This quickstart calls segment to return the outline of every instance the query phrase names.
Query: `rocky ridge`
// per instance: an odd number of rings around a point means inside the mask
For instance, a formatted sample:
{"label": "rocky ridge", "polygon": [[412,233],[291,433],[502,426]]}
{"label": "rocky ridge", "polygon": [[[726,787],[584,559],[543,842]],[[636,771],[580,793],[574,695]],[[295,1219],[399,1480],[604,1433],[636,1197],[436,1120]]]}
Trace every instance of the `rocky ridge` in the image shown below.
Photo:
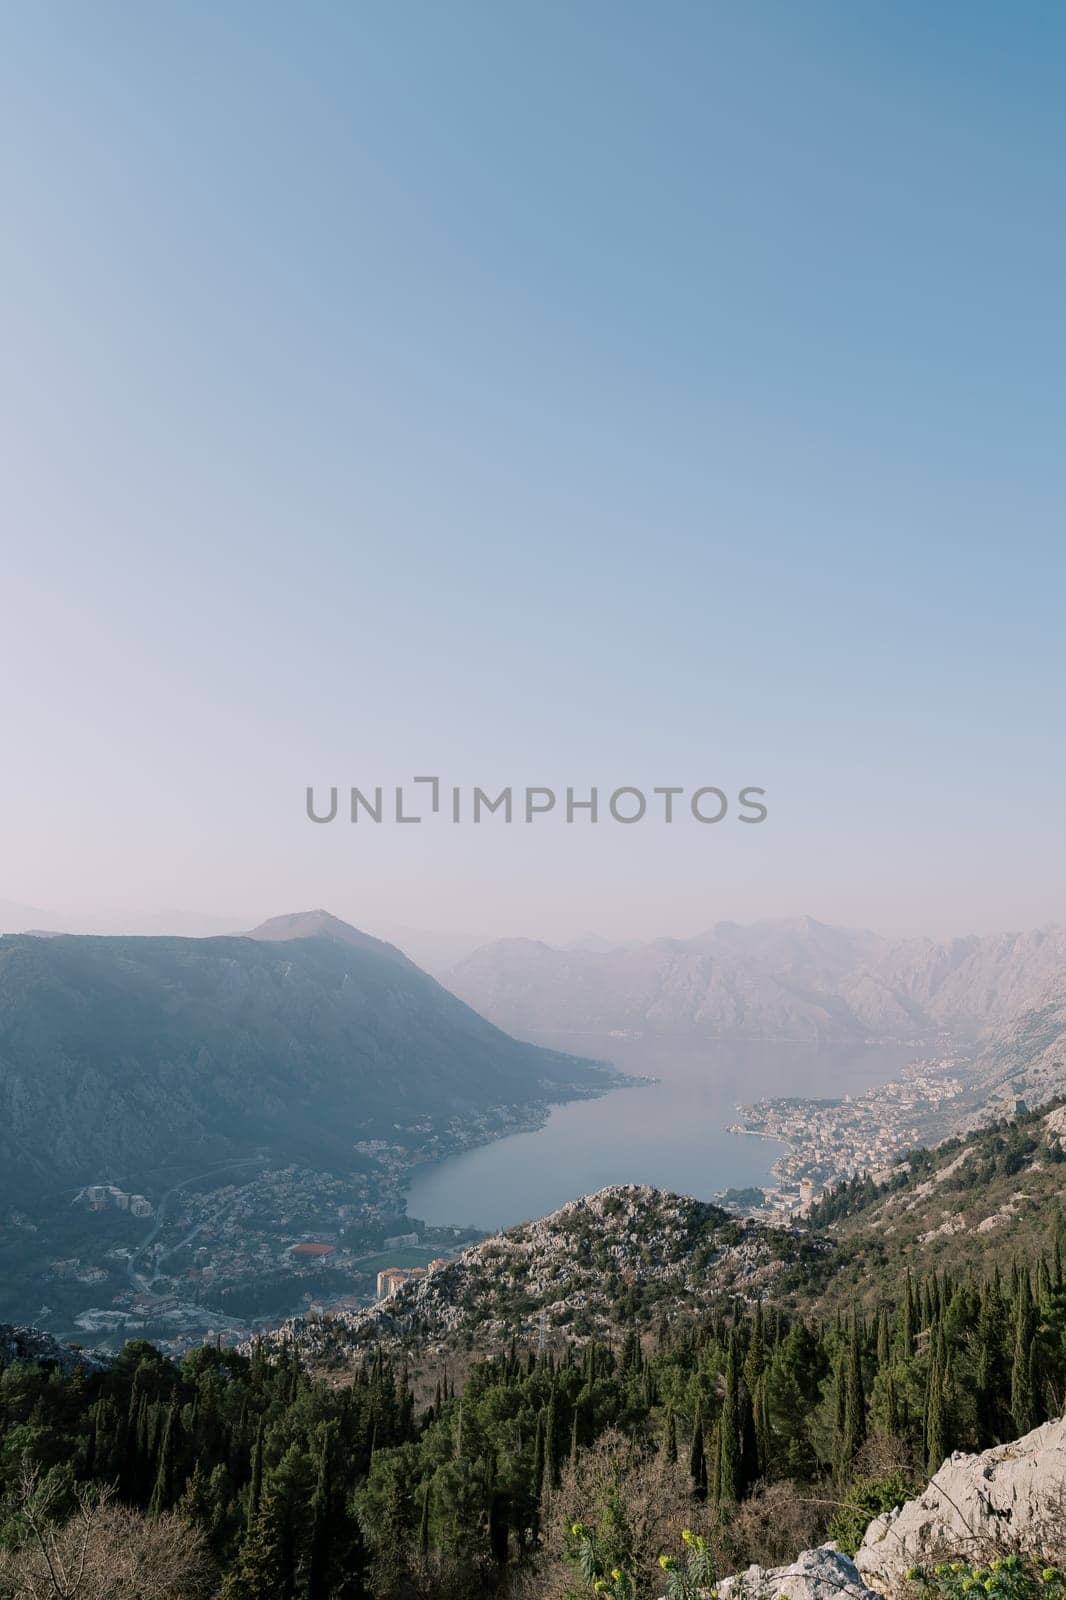
{"label": "rocky ridge", "polygon": [[691,940],[662,939],[605,949],[585,946],[560,949],[529,939],[499,940],[478,949],[445,974],[445,984],[482,1014],[515,1034],[533,1036],[548,1030],[609,1034],[620,1030],[707,1038],[820,1040],[911,1039],[934,1036],[942,1030],[973,1035],[1040,1008],[1063,1004],[1066,999],[1066,929],[1054,926],[1023,933],[946,940],[885,938],[867,930],[836,928],[804,917],[751,924],[720,923]]}
{"label": "rocky ridge", "polygon": [[111,1358],[103,1353],[61,1343],[50,1335],[35,1327],[0,1323],[0,1369],[18,1362],[40,1362],[51,1363],[65,1373],[80,1369],[95,1371],[105,1370],[111,1363]]}
{"label": "rocky ridge", "polygon": [[619,1327],[638,1308],[657,1313],[683,1305],[711,1304],[718,1295],[740,1293],[754,1298],[765,1292],[800,1246],[797,1234],[735,1219],[714,1205],[641,1185],[615,1185],[575,1200],[547,1216],[485,1239],[418,1281],[404,1286],[393,1298],[363,1311],[289,1320],[274,1338],[295,1343],[311,1355],[337,1354],[374,1342],[414,1342],[429,1347],[476,1332],[479,1349],[486,1350],[513,1336],[533,1335],[559,1327],[578,1337],[605,1334]]}

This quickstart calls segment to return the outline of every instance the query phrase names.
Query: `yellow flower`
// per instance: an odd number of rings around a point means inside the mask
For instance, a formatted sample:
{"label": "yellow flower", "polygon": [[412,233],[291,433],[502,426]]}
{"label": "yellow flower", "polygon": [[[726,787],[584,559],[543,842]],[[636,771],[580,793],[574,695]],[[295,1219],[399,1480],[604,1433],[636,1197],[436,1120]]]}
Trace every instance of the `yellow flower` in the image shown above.
{"label": "yellow flower", "polygon": [[612,1579],[616,1582],[620,1581],[621,1577],[620,1569],[614,1568],[616,1569],[612,1569],[611,1575]]}
{"label": "yellow flower", "polygon": [[684,1529],[681,1536],[683,1541],[687,1545],[692,1545],[695,1541],[695,1536],[691,1529]]}
{"label": "yellow flower", "polygon": [[586,1532],[585,1525],[579,1521],[571,1525],[571,1534],[576,1537],[580,1537]]}

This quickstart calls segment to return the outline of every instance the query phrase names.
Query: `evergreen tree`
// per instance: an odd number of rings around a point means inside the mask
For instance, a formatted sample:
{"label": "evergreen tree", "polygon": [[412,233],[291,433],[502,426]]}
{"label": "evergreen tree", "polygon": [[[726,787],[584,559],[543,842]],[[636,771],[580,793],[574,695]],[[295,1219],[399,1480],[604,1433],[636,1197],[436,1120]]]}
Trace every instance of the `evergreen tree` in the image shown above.
{"label": "evergreen tree", "polygon": [[727,1351],[723,1403],[719,1421],[720,1450],[719,1455],[719,1503],[731,1504],[740,1497],[742,1476],[739,1404],[739,1387],[736,1357],[735,1328],[731,1333]]}
{"label": "evergreen tree", "polygon": [[1031,1292],[1027,1272],[1019,1280],[1015,1312],[1013,1358],[1011,1372],[1011,1387],[1010,1408],[1016,1433],[1020,1436],[1030,1431],[1034,1425],[1035,1399],[1033,1382],[1034,1370],[1032,1347],[1033,1337]]}
{"label": "evergreen tree", "polygon": [[422,1496],[418,1543],[421,1557],[424,1561],[428,1558],[430,1546],[430,1485],[428,1479],[424,1486]]}
{"label": "evergreen tree", "polygon": [[853,1461],[866,1437],[866,1417],[859,1330],[855,1310],[851,1313],[846,1355],[844,1407],[842,1447],[842,1459],[845,1464]]}
{"label": "evergreen tree", "polygon": [[943,1367],[941,1343],[938,1339],[931,1362],[927,1382],[925,1433],[927,1469],[931,1475],[938,1471],[947,1455],[947,1432],[945,1394],[945,1376]]}
{"label": "evergreen tree", "polygon": [[909,1360],[914,1356],[915,1333],[915,1309],[911,1274],[909,1267],[906,1272],[904,1297],[901,1311],[900,1334],[901,1353],[904,1360]]}
{"label": "evergreen tree", "polygon": [[662,1452],[666,1460],[671,1463],[677,1463],[677,1439],[676,1418],[672,1405],[667,1405],[664,1418],[662,1441]]}
{"label": "evergreen tree", "polygon": [[707,1499],[708,1479],[704,1439],[702,1402],[697,1401],[694,1420],[689,1460],[689,1473],[695,1498],[701,1501]]}
{"label": "evergreen tree", "polygon": [[178,1425],[176,1421],[176,1406],[172,1403],[167,1409],[160,1444],[155,1482],[149,1506],[149,1516],[158,1517],[173,1504],[174,1492],[176,1433]]}
{"label": "evergreen tree", "polygon": [[254,1527],[242,1546],[238,1563],[223,1587],[222,1600],[277,1600],[292,1593],[294,1577],[286,1525],[286,1510],[276,1489],[270,1486],[264,1489]]}
{"label": "evergreen tree", "polygon": [[257,1428],[252,1454],[251,1471],[246,1510],[246,1525],[249,1532],[255,1525],[259,1510],[262,1488],[264,1431],[265,1427],[264,1420],[260,1417]]}

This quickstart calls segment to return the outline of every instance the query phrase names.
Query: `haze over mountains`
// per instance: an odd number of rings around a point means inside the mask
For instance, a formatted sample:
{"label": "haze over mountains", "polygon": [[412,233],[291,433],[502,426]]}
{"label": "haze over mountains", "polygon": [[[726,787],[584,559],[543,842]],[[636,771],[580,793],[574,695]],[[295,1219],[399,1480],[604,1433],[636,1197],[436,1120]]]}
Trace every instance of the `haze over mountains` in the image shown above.
{"label": "haze over mountains", "polygon": [[806,917],[750,924],[720,923],[691,940],[660,939],[610,948],[589,934],[564,949],[527,939],[499,940],[484,946],[453,967],[443,978],[450,989],[482,1014],[518,1036],[535,1037],[553,1033],[598,1034],[632,1031],[711,1038],[808,1040],[913,1039],[945,1029],[971,1034],[1066,997],[1066,928],[1052,926],[1031,932],[937,941],[924,938],[893,939],[864,930],[831,927]]}
{"label": "haze over mountains", "polygon": [[344,1169],[358,1165],[353,1143],[420,1122],[445,1120],[501,1104],[536,1106],[604,1085],[604,1075],[592,1064],[516,1041],[483,1020],[395,949],[321,913],[275,920],[245,936],[206,939],[6,936],[0,940],[0,1198],[156,1171],[193,1168],[265,1151],[274,1159]]}

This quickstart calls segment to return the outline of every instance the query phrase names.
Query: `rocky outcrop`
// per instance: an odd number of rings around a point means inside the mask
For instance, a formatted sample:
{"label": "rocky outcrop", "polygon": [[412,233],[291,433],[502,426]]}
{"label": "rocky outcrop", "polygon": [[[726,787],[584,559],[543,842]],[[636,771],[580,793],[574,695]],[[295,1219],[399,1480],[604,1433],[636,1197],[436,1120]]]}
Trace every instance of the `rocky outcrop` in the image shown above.
{"label": "rocky outcrop", "polygon": [[941,1467],[922,1496],[871,1522],[853,1561],[831,1543],[803,1552],[791,1565],[771,1570],[754,1565],[717,1583],[718,1600],[880,1600],[881,1595],[895,1598],[907,1592],[907,1572],[917,1565],[946,1558],[977,1562],[1013,1549],[1045,1557],[1056,1554],[1066,1538],[1066,1417],[1037,1428],[1019,1440],[975,1455],[956,1453]]}
{"label": "rocky outcrop", "polygon": [[91,1371],[105,1370],[111,1363],[111,1358],[104,1353],[62,1344],[48,1334],[34,1327],[0,1324],[0,1368],[22,1361],[52,1363],[66,1374],[79,1368]]}
{"label": "rocky outcrop", "polygon": [[908,1568],[947,1555],[960,1559],[984,1560],[998,1549],[1020,1549],[1043,1555],[1053,1539],[1061,1542],[1066,1524],[1066,1417],[1045,1424],[1016,1441],[974,1455],[955,1453],[943,1464],[922,1496],[871,1522],[854,1562],[863,1581],[886,1594],[896,1594]]}
{"label": "rocky outcrop", "polygon": [[[614,1185],[579,1198],[545,1217],[484,1240],[374,1307],[349,1313],[289,1320],[269,1340],[294,1343],[309,1359],[346,1355],[369,1344],[414,1343],[432,1349],[476,1329],[479,1348],[484,1354],[516,1335],[539,1337],[542,1325],[553,1335],[609,1336],[620,1327],[616,1299],[623,1284],[654,1290],[659,1314],[678,1308],[707,1307],[723,1296],[763,1297],[799,1247],[798,1234],[736,1219],[713,1204],[640,1185]],[[802,1241],[808,1252],[829,1248],[806,1235]]]}
{"label": "rocky outcrop", "polygon": [[854,1563],[831,1543],[815,1549],[805,1551],[790,1566],[768,1570],[754,1564],[743,1573],[722,1579],[717,1586],[720,1600],[879,1600],[878,1595],[864,1584]]}

